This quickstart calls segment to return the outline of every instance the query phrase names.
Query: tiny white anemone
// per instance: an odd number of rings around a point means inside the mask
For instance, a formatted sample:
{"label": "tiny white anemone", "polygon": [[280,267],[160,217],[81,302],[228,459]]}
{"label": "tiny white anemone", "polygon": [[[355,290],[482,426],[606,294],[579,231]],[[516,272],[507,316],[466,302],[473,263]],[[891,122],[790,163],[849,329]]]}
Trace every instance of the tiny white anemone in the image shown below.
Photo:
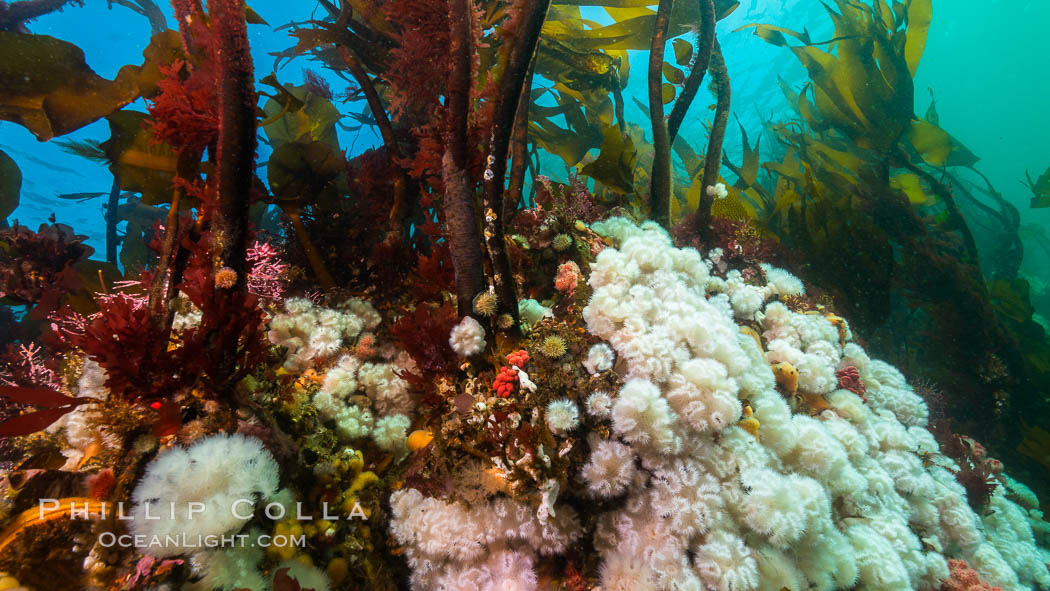
{"label": "tiny white anemone", "polygon": [[576,404],[570,400],[566,399],[558,399],[549,403],[546,408],[546,422],[551,431],[560,435],[572,430],[578,426],[579,413]]}
{"label": "tiny white anemone", "polygon": [[589,349],[587,357],[583,364],[589,373],[593,375],[611,369],[615,360],[615,354],[609,345],[602,343],[597,343]]}
{"label": "tiny white anemone", "polygon": [[457,354],[462,357],[467,357],[475,355],[484,350],[486,344],[485,339],[485,333],[484,329],[478,321],[472,317],[466,316],[452,329],[449,340],[450,345]]}

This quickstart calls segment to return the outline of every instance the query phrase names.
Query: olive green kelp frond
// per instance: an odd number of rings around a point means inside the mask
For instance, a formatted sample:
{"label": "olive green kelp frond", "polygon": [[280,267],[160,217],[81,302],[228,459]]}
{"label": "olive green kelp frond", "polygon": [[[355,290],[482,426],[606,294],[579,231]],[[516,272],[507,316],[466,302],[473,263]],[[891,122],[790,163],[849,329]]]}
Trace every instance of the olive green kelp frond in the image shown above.
{"label": "olive green kelp frond", "polygon": [[178,158],[176,153],[168,144],[156,141],[147,123],[150,119],[148,114],[130,110],[120,110],[106,117],[110,128],[110,138],[101,144],[110,164],[110,168],[121,190],[142,193],[142,203],[152,206],[168,203],[172,196],[172,186],[176,173]]}
{"label": "olive green kelp frond", "polygon": [[6,57],[0,61],[0,119],[15,122],[26,128],[42,141],[71,132],[108,115],[139,97],[152,94],[161,75],[158,66],[169,64],[182,52],[178,34],[170,30],[156,34],[143,52],[145,60],[141,66],[128,65],[121,68],[113,81],[107,80],[97,75],[86,63],[83,51],[75,45],[50,36],[0,32],[0,54]]}
{"label": "olive green kelp frond", "polygon": [[279,84],[272,73],[262,81],[277,90],[277,94],[269,98],[262,107],[266,117],[261,126],[273,150],[267,165],[267,179],[276,202],[286,205],[293,203],[298,207],[309,205],[319,205],[327,210],[334,208],[339,198],[347,189],[341,175],[345,168],[337,135],[337,125],[341,118],[339,110],[329,99],[314,92],[306,85]]}
{"label": "olive green kelp frond", "polygon": [[1031,207],[1036,208],[1043,208],[1050,207],[1050,167],[1045,171],[1034,182],[1026,170],[1026,178],[1027,184],[1033,195],[1031,202]]}
{"label": "olive green kelp frond", "polygon": [[618,193],[629,193],[633,191],[634,169],[636,150],[633,142],[629,135],[621,133],[617,127],[609,125],[602,128],[603,140],[598,158],[583,167],[580,172],[594,179],[606,187]]}
{"label": "olive green kelp frond", "polygon": [[[650,50],[653,31],[656,21],[656,11],[650,7],[657,3],[652,0],[559,0],[554,3],[543,29],[543,37],[547,39],[573,43],[581,49],[624,50]],[[691,1],[675,2],[671,15],[668,32],[668,38],[680,36],[690,31],[699,18],[699,2]],[[604,25],[581,18],[579,6],[602,6],[613,23]],[[714,3],[717,18],[722,19],[734,11],[740,3],[732,0],[718,0]]]}
{"label": "olive green kelp frond", "polygon": [[914,163],[936,166],[971,166],[978,161],[972,152],[940,127],[933,101],[924,118],[914,116],[914,91],[912,77],[921,58],[931,14],[930,0],[911,0],[889,4],[882,0],[868,4],[851,0],[835,0],[835,8],[824,5],[835,27],[832,39],[815,41],[807,31],[798,32],[770,25],[747,25],[766,42],[789,48],[809,73],[810,81],[797,91],[782,80],[778,81],[790,105],[798,115],[798,120],[772,126],[773,135],[787,149],[780,161],[762,165],[777,178],[775,191],[755,193],[764,201],[765,221],[776,226],[788,223],[787,211],[809,200],[831,199],[836,202],[855,192],[852,187],[865,175],[881,169],[889,187],[903,194],[914,207],[944,205],[930,178],[908,168]]}
{"label": "olive green kelp frond", "polygon": [[[835,0],[838,12],[826,6],[835,26],[834,38],[816,43],[805,30],[801,33],[773,25],[753,24],[741,28],[755,28],[755,34],[772,44],[789,47],[809,73],[812,82],[813,108],[802,106],[803,114],[814,128],[830,127],[846,135],[860,147],[885,153],[894,148],[902,134],[908,129],[913,116],[913,90],[912,77],[922,55],[932,9],[931,0],[909,0],[895,3],[892,9],[885,0],[878,0],[871,6],[851,0]],[[797,40],[801,44],[793,45],[787,37]]]}
{"label": "olive green kelp frond", "polygon": [[922,159],[926,163],[932,166],[959,166],[972,167],[980,159],[950,134],[939,127],[939,118],[936,108],[936,102],[932,97],[931,89],[931,103],[922,119],[914,119],[906,134],[909,144]]}
{"label": "olive green kelp frond", "polygon": [[[559,83],[549,90],[538,89],[533,91],[534,97],[548,92],[556,102],[556,106],[550,107],[535,105],[530,108],[529,138],[549,153],[559,156],[567,166],[574,166],[580,162],[590,149],[599,147],[602,141],[601,124],[601,116],[595,117],[592,110],[590,117],[585,107],[572,94],[582,98],[582,94],[576,93]],[[553,120],[562,116],[568,127],[561,127]]]}
{"label": "olive green kelp frond", "polygon": [[[598,155],[579,169],[579,173],[592,178],[603,187],[621,195],[634,192],[647,173],[635,158],[640,144],[632,139],[623,116],[624,101],[621,92],[627,85],[629,73],[628,50],[650,50],[657,14],[649,0],[565,0],[554,2],[545,21],[536,62],[536,73],[555,82],[553,88],[533,93],[534,104],[530,111],[529,138],[549,153],[558,155],[569,167],[578,165],[591,150],[598,150]],[[673,103],[686,81],[685,70],[695,57],[693,43],[680,36],[693,32],[700,19],[700,2],[676,2],[671,13],[667,37],[673,38],[674,63],[663,62],[662,98],[665,104]],[[605,24],[583,18],[580,6],[602,7],[608,19]],[[733,12],[740,3],[728,0],[714,2],[716,19],[721,19]],[[680,187],[681,201],[688,201],[687,190],[695,170]],[[534,103],[545,97],[543,106]],[[557,106],[548,106],[552,97]]]}
{"label": "olive green kelp frond", "polygon": [[[597,24],[580,18],[579,9],[573,6],[552,6],[543,30],[535,61],[535,73],[554,83],[550,88],[532,90],[528,138],[549,153],[559,156],[569,168],[578,165],[591,150],[599,150],[599,158],[581,168],[580,173],[591,177],[617,193],[631,193],[635,152],[634,144],[625,133],[622,90],[627,84],[629,69],[626,48],[622,39],[595,33],[604,28]],[[649,11],[643,8],[631,10]]]}
{"label": "olive green kelp frond", "polygon": [[262,108],[266,118],[259,124],[272,146],[298,140],[309,140],[322,141],[331,145],[338,150],[339,146],[336,127],[342,116],[337,107],[328,99],[314,92],[306,85],[296,86],[287,83],[283,85],[279,84],[274,75],[270,74],[261,81],[279,91],[265,102]]}

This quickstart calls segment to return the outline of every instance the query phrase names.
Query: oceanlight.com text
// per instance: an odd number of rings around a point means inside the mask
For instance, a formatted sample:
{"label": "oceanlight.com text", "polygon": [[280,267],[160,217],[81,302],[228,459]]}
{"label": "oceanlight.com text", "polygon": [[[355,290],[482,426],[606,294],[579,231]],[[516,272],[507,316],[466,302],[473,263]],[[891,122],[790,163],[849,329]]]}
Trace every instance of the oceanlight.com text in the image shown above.
{"label": "oceanlight.com text", "polygon": [[116,534],[112,532],[103,532],[98,539],[99,544],[104,547],[137,548],[135,549],[175,547],[180,549],[191,548],[267,547],[306,547],[306,535],[265,535],[251,536],[247,534],[189,536],[185,534],[175,535],[148,535]]}

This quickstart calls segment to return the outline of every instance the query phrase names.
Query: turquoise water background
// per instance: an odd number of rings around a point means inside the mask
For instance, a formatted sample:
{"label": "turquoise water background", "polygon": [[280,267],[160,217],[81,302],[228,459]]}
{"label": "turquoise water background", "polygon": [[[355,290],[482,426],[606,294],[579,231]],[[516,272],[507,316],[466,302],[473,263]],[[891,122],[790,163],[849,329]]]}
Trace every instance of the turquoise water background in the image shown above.
{"label": "turquoise water background", "polygon": [[[1021,182],[1027,169],[1035,178],[1050,165],[1050,38],[1045,29],[1050,20],[1050,0],[1014,1],[934,0],[934,13],[925,53],[915,79],[916,113],[923,114],[929,103],[929,87],[936,98],[941,125],[981,158],[977,166],[1022,213],[1022,223],[1050,224],[1050,210],[1029,209],[1030,192]],[[719,24],[718,31],[732,82],[733,112],[755,138],[765,118],[783,119],[791,114],[776,83],[778,75],[793,83],[806,80],[805,72],[789,51],[768,45],[747,31],[734,32],[739,26],[754,22],[771,23],[799,30],[806,26],[816,39],[829,32],[831,24],[818,0],[744,0],[736,12]],[[51,214],[87,236],[99,259],[104,250],[103,198],[80,202],[58,199],[58,193],[108,192],[113,179],[105,167],[64,152],[53,142],[39,143],[24,127],[0,121],[0,146],[19,164],[24,176],[20,206],[11,218],[34,229]],[[122,64],[139,64],[150,33],[148,20],[119,5],[109,7],[101,0],[86,0],[84,7],[70,7],[29,24],[32,32],[71,41],[84,49],[89,66],[101,75],[111,79]],[[250,5],[271,24],[249,27],[257,79],[274,69],[271,53],[288,48],[294,42],[285,31],[273,31],[279,25],[312,18],[316,9],[312,1],[287,2],[256,0]],[[705,145],[702,119],[710,117],[710,94],[703,90],[692,108],[682,133],[695,145]],[[645,51],[632,56],[632,77],[627,92],[645,100]],[[378,137],[366,127],[358,137],[341,131],[341,145],[353,155],[378,143]],[[303,67],[320,71],[319,65],[300,57],[277,72],[280,81],[301,83]],[[1044,275],[1050,260],[1030,247],[1024,263],[1028,274]],[[108,136],[107,124],[101,120],[65,138],[105,140]],[[725,145],[730,157],[739,162],[739,137],[732,120]],[[646,120],[628,97],[627,117],[644,125]],[[337,94],[346,86],[341,80],[329,77]],[[176,26],[169,6],[163,6],[170,27]],[[342,105],[344,112],[362,108],[359,102]],[[265,145],[260,150],[260,160],[267,157]]]}

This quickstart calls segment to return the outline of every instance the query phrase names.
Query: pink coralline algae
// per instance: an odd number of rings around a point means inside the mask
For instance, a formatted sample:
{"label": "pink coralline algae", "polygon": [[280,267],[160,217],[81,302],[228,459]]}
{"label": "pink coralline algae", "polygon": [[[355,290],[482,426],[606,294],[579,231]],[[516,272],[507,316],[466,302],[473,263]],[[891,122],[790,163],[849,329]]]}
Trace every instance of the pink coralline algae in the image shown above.
{"label": "pink coralline algae", "polygon": [[185,563],[180,559],[173,559],[161,560],[147,555],[140,559],[136,565],[135,572],[128,582],[128,588],[133,589],[138,585],[146,583],[152,577],[159,577],[176,567]]}
{"label": "pink coralline algae", "polygon": [[838,388],[849,390],[863,398],[866,391],[866,385],[861,381],[858,368],[854,366],[847,366],[837,371],[835,375],[838,380]]}
{"label": "pink coralline algae", "polygon": [[[99,305],[108,304],[119,301],[120,303],[125,304],[135,310],[143,309],[147,306],[148,302],[146,295],[142,293],[133,293],[118,292],[114,293],[101,294],[95,297]],[[88,318],[94,318],[98,316],[97,312]]]}
{"label": "pink coralline algae", "polygon": [[289,265],[280,259],[278,251],[269,243],[261,242],[257,242],[246,252],[246,258],[251,267],[247,279],[247,289],[256,296],[277,300],[281,299],[285,286],[285,273]]}
{"label": "pink coralline algae", "polygon": [[0,385],[18,386],[28,384],[47,387],[55,390],[59,388],[58,379],[54,371],[45,365],[45,359],[42,348],[34,343],[20,345],[9,353],[9,357],[13,357],[16,361],[7,368],[0,371]]}
{"label": "pink coralline algae", "polygon": [[[58,337],[65,340],[83,337],[86,333],[90,323],[102,317],[103,313],[99,312],[86,316],[67,307],[50,315],[48,319],[51,331]],[[96,302],[103,307],[115,306],[127,308],[132,311],[144,310],[149,302],[144,294],[138,293],[115,292],[96,295]],[[129,282],[136,285],[140,282]]]}
{"label": "pink coralline algae", "polygon": [[77,336],[81,336],[86,332],[88,321],[87,317],[70,309],[66,309],[52,313],[48,318],[50,329],[58,338],[63,339]]}
{"label": "pink coralline algae", "polygon": [[1003,591],[999,586],[992,587],[989,583],[981,581],[977,572],[968,566],[965,561],[956,559],[951,559],[948,561],[950,572],[949,578],[942,581],[941,591]]}

